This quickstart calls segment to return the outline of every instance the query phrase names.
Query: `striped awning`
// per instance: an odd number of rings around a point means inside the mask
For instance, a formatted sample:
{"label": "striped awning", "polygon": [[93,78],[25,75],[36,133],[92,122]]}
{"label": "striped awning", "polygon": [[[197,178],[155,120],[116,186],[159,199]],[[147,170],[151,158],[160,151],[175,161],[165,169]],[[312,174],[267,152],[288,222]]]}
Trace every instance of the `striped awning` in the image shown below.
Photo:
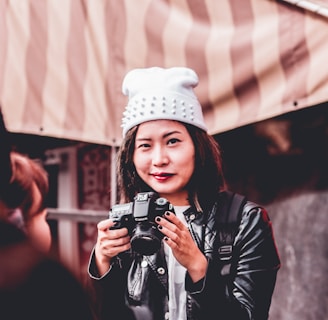
{"label": "striped awning", "polygon": [[[187,66],[195,69],[201,79],[196,91],[202,104],[209,132],[215,134],[292,111],[319,104],[328,100],[328,18],[317,10],[311,10],[297,5],[296,1],[251,0],[64,0],[0,0],[0,100],[9,131],[41,135],[117,146],[121,141],[121,116],[127,100],[121,92],[121,85],[124,74],[133,67],[160,66]],[[324,6],[327,1],[320,1]]]}

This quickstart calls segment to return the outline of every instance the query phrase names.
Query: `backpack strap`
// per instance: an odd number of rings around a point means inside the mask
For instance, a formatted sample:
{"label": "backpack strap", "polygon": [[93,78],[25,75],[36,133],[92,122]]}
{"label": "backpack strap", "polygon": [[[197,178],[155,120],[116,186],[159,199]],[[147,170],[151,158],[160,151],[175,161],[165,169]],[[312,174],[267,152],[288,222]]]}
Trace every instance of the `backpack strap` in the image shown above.
{"label": "backpack strap", "polygon": [[219,209],[217,217],[218,228],[219,236],[218,255],[222,265],[221,270],[221,276],[228,276],[231,271],[231,267],[233,252],[233,245],[234,239],[238,231],[241,215],[244,206],[246,202],[246,197],[237,193],[232,192],[228,190],[220,193],[219,202]]}

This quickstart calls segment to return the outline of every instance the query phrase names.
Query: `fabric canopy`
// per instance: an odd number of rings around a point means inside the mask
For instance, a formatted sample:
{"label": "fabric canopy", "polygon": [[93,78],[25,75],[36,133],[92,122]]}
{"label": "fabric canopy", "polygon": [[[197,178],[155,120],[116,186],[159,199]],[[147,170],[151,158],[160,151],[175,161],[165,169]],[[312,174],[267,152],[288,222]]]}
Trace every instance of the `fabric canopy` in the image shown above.
{"label": "fabric canopy", "polygon": [[196,90],[204,111],[205,120],[211,134],[219,133],[241,126],[327,101],[328,91],[328,66],[326,62],[328,51],[328,18],[317,13],[285,2],[269,0],[121,0],[64,0],[0,0],[0,99],[8,131],[56,137],[107,145],[118,145],[121,141],[121,116],[127,100],[121,92],[121,83],[126,72],[132,68],[154,66],[189,66],[199,74],[200,83]]}

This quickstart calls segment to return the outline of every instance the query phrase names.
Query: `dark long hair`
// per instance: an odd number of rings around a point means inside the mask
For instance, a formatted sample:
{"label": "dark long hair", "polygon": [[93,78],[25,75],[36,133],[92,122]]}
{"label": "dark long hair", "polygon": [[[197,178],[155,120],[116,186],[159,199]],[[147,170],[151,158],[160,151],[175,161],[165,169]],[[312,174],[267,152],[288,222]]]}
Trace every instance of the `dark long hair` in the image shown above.
{"label": "dark long hair", "polygon": [[[200,210],[206,210],[216,200],[218,192],[222,190],[226,187],[222,166],[222,161],[220,148],[215,139],[210,135],[204,131],[192,125],[182,123],[186,128],[192,139],[195,149],[195,170],[187,186],[189,197],[189,202]],[[134,196],[139,192],[151,191],[150,187],[141,179],[137,173],[133,162],[133,158],[136,134],[139,126],[135,126],[127,132],[118,153],[117,171],[118,177],[118,184],[120,199],[121,203],[133,201]]]}

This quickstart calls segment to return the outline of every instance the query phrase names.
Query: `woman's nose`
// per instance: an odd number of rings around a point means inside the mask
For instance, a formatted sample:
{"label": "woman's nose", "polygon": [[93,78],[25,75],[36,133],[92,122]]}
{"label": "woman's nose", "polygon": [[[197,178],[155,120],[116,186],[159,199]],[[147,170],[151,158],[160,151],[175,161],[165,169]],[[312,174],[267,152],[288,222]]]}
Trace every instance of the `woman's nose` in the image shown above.
{"label": "woman's nose", "polygon": [[156,147],[158,148],[154,148],[152,158],[153,165],[158,166],[162,166],[168,163],[168,157],[166,152],[164,148],[160,147]]}

